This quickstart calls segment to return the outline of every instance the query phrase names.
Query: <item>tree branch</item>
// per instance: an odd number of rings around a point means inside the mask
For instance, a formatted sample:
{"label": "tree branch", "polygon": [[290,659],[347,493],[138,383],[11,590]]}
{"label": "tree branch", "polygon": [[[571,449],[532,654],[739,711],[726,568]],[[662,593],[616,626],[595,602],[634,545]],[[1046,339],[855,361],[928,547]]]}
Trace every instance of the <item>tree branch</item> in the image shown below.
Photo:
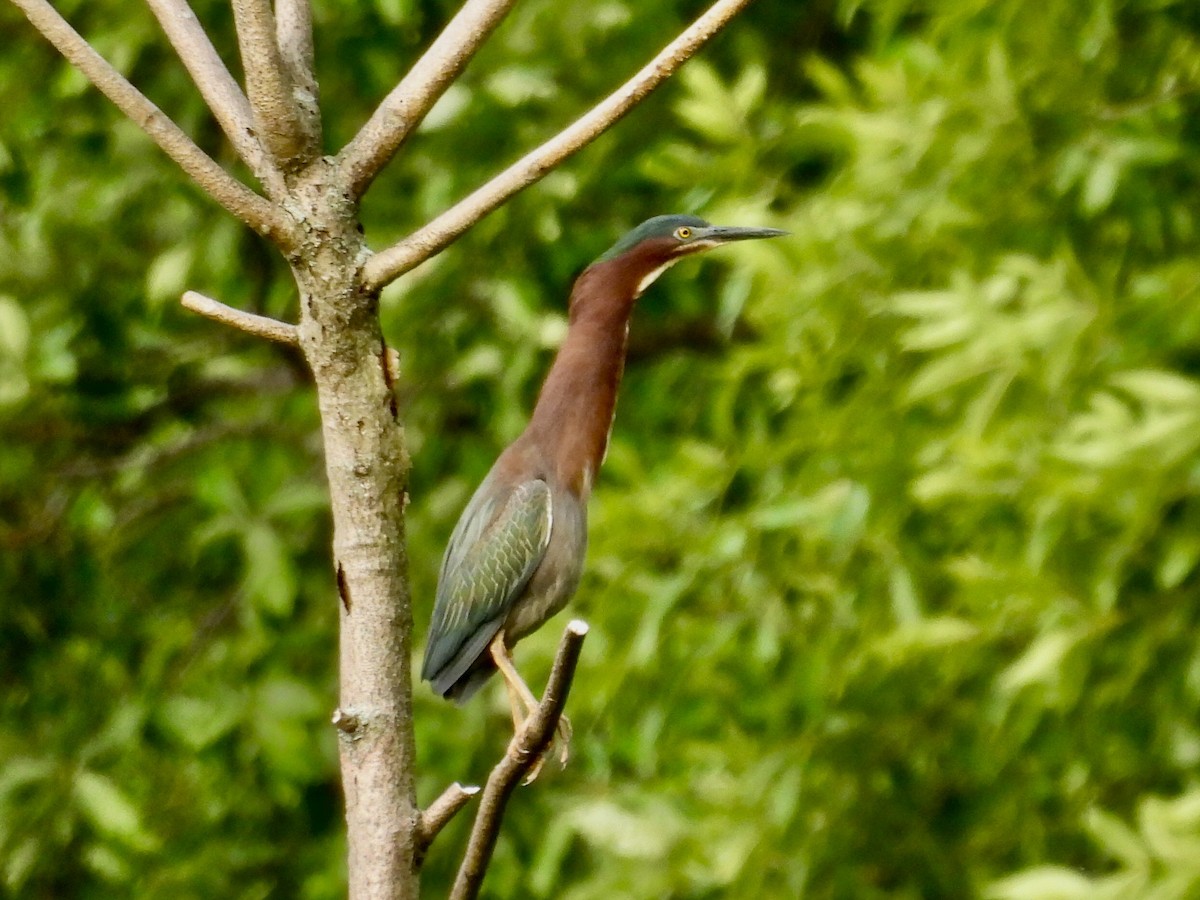
{"label": "tree branch", "polygon": [[94,50],[46,0],[13,0],[33,25],[62,55],[79,69],[97,88],[140,128],[206,192],[218,203],[257,232],[272,239],[282,247],[290,246],[291,238],[285,217],[279,209],[230,175],[208,156],[168,117]]}
{"label": "tree branch", "polygon": [[360,197],[407,137],[421,122],[437,100],[462,71],[478,49],[501,22],[517,0],[468,0],[403,79],[387,96],[349,144],[339,153],[339,164],[353,197]]}
{"label": "tree branch", "polygon": [[297,326],[267,317],[246,312],[226,305],[216,300],[193,291],[187,291],[182,295],[181,304],[187,309],[248,333],[277,342],[294,346],[299,346]]}
{"label": "tree branch", "polygon": [[315,146],[315,137],[306,130],[293,96],[292,84],[282,61],[280,49],[276,41],[276,26],[269,0],[232,0],[238,43],[245,73],[247,92],[261,139],[275,160],[287,170],[294,170],[311,159]]}
{"label": "tree branch", "polygon": [[752,0],[719,0],[631,79],[567,128],[522,158],[464,199],[406,238],[368,259],[363,269],[364,289],[375,292],[446,247],[478,221],[518,192],[542,178],[569,156],[581,149],[610,127],[672,74]]}
{"label": "tree branch", "polygon": [[253,113],[245,95],[219,56],[186,0],[146,0],[181,61],[190,74],[200,93],[238,154],[259,181],[273,197],[283,196],[282,178],[255,135]]}
{"label": "tree branch", "polygon": [[416,847],[418,858],[424,854],[432,842],[442,830],[452,819],[481,789],[477,786],[464,786],[455,781],[425,810],[421,813],[417,828]]}
{"label": "tree branch", "polygon": [[540,756],[548,750],[565,705],[588,627],[584,621],[574,620],[567,625],[561,640],[545,692],[537,710],[532,714],[519,734],[515,735],[504,757],[493,769],[485,786],[466,850],[450,895],[450,900],[473,900],[478,894],[495,846],[507,802],[514,789]]}
{"label": "tree branch", "polygon": [[276,40],[279,49],[281,62],[292,87],[292,95],[307,132],[311,133],[315,148],[319,150],[321,131],[318,84],[315,75],[312,11],[310,0],[275,0]]}

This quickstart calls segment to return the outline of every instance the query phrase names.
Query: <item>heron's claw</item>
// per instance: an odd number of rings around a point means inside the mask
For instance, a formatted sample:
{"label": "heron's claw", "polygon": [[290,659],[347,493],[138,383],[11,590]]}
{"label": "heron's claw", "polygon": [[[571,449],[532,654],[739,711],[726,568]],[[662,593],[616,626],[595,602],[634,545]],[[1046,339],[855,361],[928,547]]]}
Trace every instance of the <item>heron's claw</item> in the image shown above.
{"label": "heron's claw", "polygon": [[[570,756],[569,745],[573,732],[569,719],[565,716],[560,716],[556,729],[556,736],[551,745],[535,758],[522,784],[527,785],[532,784],[540,775],[550,748],[556,744],[558,745],[558,758],[560,767],[565,768]],[[525,737],[532,718],[525,719],[509,746],[509,755],[518,762],[524,762],[530,752],[525,747]]]}
{"label": "heron's claw", "polygon": [[561,767],[565,769],[570,757],[570,741],[573,734],[573,730],[569,720],[565,715],[560,715],[556,730],[557,736],[559,762]]}

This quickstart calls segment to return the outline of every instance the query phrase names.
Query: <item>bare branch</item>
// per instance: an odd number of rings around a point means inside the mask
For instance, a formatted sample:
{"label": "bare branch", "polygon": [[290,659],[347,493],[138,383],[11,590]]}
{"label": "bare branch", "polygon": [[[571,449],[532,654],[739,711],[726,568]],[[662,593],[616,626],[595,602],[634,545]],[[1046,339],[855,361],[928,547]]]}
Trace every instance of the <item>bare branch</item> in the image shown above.
{"label": "bare branch", "polygon": [[441,831],[452,819],[481,789],[477,786],[464,786],[455,781],[425,810],[421,814],[417,828],[416,849],[418,856],[422,855]]}
{"label": "bare branch", "polygon": [[588,626],[584,621],[574,620],[567,625],[561,640],[545,692],[537,710],[532,714],[519,734],[514,737],[504,757],[492,770],[483,792],[466,850],[450,895],[450,900],[473,900],[478,894],[495,846],[506,804],[514,789],[540,756],[548,750],[565,705]]}
{"label": "bare branch", "polygon": [[280,210],[231,176],[201,150],[178,126],[95,51],[46,0],[13,0],[33,25],[65,57],[73,64],[112,102],[139,127],[217,202],[256,231],[271,238],[281,246],[290,245],[290,234],[284,216]]}
{"label": "bare branch", "polygon": [[244,93],[224,64],[186,0],[146,0],[185,67],[237,153],[273,197],[281,196],[283,192],[282,178],[255,135],[253,114]]}
{"label": "bare branch", "polygon": [[294,346],[299,344],[297,326],[270,318],[236,309],[211,298],[193,291],[186,291],[181,299],[181,304],[189,310],[260,337],[277,342]]}
{"label": "bare branch", "polygon": [[269,0],[232,0],[239,47],[246,79],[247,92],[261,139],[277,162],[287,169],[294,169],[310,160],[315,150],[315,135],[306,131],[293,95],[292,84],[284,67],[276,37],[276,26]]}
{"label": "bare branch", "polygon": [[315,74],[312,11],[310,0],[275,0],[276,38],[282,64],[285,72],[292,85],[292,95],[307,129],[312,134],[315,146],[319,146],[321,130],[320,110],[318,102],[319,92]]}
{"label": "bare branch", "polygon": [[311,76],[314,65],[314,56],[312,10],[309,0],[276,0],[275,7],[277,41],[281,57],[291,76],[295,76],[299,72],[307,73]]}
{"label": "bare branch", "polygon": [[341,171],[348,180],[351,195],[359,198],[407,137],[421,122],[437,100],[458,76],[476,52],[515,4],[516,0],[468,0],[409,72],[382,102],[352,141],[339,154]]}
{"label": "bare branch", "polygon": [[478,221],[518,192],[539,180],[568,157],[581,149],[614,124],[672,74],[752,0],[719,0],[631,79],[567,128],[522,158],[464,199],[406,238],[370,258],[363,267],[364,288],[376,291],[446,247]]}

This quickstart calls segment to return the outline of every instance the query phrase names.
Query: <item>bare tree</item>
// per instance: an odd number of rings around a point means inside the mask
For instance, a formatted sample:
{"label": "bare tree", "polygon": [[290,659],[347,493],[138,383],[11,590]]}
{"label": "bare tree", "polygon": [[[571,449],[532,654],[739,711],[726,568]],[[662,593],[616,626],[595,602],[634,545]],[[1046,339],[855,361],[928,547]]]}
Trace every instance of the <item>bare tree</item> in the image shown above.
{"label": "bare tree", "polygon": [[[231,0],[244,73],[244,89],[230,74],[186,0],[146,0],[230,143],[261,187],[261,194],[232,176],[94,50],[46,0],[13,0],[37,30],[135,123],[217,203],[274,244],[289,262],[299,296],[299,323],[289,324],[243,312],[191,291],[183,296],[185,307],[253,334],[299,346],[312,371],[319,404],[333,520],[333,572],[340,603],[340,699],[333,720],[338,730],[349,842],[349,894],[356,899],[417,897],[421,862],[436,833],[480,790],[454,784],[423,812],[415,794],[410,665],[412,617],[408,587],[404,516],[409,459],[391,388],[391,356],[381,333],[377,297],[384,286],[449,245],[477,221],[600,135],[675,71],[751,0],[719,0],[636,74],[580,118],[403,240],[376,253],[366,245],[358,215],[360,198],[507,13],[516,0],[469,0],[345,147],[332,156],[323,149],[309,0]],[[534,759],[548,748],[566,699],[587,626],[574,621],[568,625],[540,709],[515,738],[487,782],[453,893],[454,898],[476,897],[488,864],[507,799]]]}

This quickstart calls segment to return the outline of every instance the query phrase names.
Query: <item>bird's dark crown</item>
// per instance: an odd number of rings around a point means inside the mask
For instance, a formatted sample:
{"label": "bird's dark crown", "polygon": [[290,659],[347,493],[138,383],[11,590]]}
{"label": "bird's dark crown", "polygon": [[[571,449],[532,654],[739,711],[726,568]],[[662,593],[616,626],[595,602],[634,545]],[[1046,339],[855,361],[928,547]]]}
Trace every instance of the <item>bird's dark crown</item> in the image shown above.
{"label": "bird's dark crown", "polygon": [[697,216],[675,214],[656,216],[645,221],[627,233],[596,261],[610,260],[620,256],[648,239],[673,237],[680,228],[709,228],[709,223]]}

